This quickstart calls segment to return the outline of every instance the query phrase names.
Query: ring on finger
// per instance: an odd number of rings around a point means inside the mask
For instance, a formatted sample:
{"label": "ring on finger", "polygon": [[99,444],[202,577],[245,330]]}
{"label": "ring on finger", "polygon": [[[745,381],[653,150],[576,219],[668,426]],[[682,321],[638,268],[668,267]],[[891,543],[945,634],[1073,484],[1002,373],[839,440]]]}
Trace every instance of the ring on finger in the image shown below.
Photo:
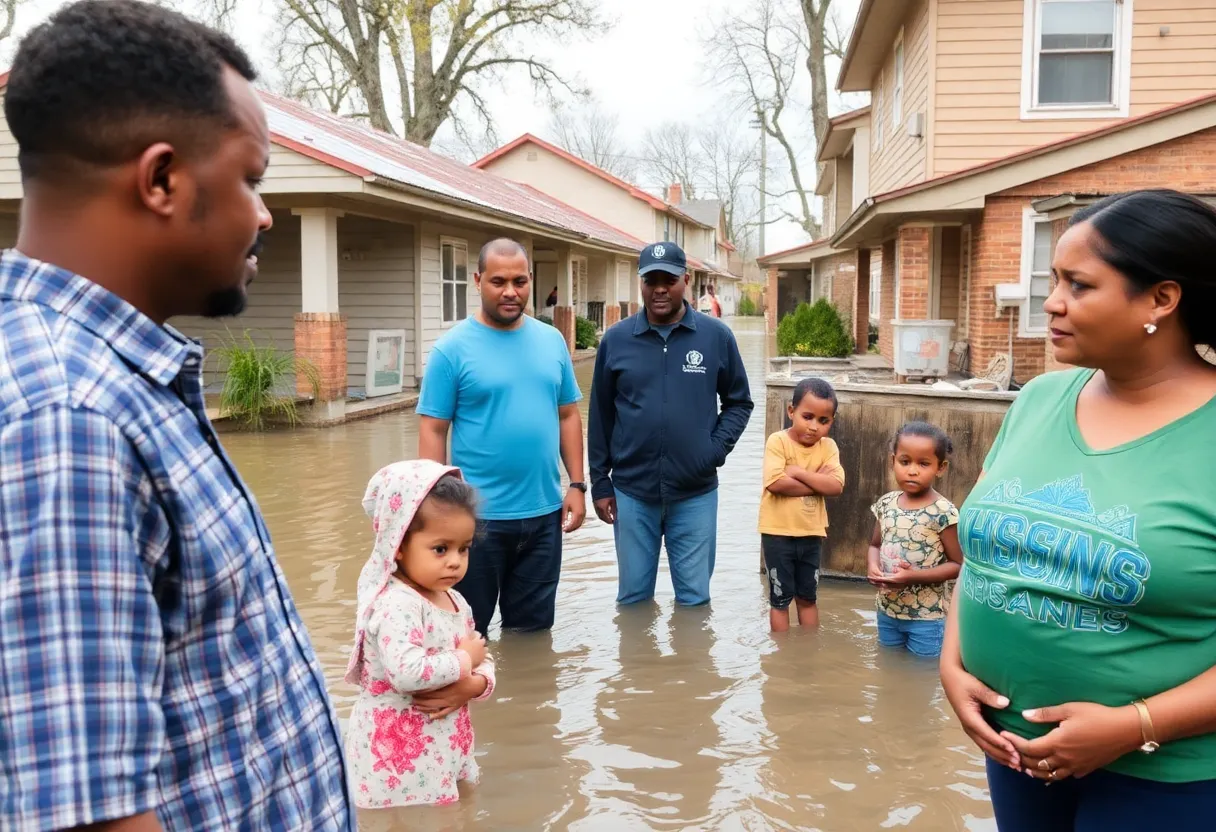
{"label": "ring on finger", "polygon": [[1037,766],[1039,770],[1046,771],[1050,771],[1051,767],[1046,758],[1040,760]]}

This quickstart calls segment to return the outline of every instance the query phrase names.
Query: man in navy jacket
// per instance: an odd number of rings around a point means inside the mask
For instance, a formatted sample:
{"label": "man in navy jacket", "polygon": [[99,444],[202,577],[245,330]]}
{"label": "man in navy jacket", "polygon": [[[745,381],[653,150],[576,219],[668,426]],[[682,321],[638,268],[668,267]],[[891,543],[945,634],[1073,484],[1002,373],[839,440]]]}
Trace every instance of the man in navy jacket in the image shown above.
{"label": "man in navy jacket", "polygon": [[644,309],[606,331],[596,357],[589,416],[588,445],[594,507],[602,522],[613,524],[619,571],[618,603],[626,604],[649,600],[654,596],[661,542],[665,540],[677,604],[696,605],[710,601],[709,587],[715,561],[718,471],[743,432],[753,409],[747,376],[733,333],[719,320],[696,311],[683,299],[688,283],[685,253],[672,242],[649,245],[640,255],[639,272]]}

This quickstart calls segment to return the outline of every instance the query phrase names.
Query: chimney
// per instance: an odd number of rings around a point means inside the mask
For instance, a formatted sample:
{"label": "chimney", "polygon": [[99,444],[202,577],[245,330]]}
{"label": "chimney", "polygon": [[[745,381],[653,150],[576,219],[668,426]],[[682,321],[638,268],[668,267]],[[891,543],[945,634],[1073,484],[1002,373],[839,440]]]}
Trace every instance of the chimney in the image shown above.
{"label": "chimney", "polygon": [[669,186],[668,191],[668,196],[667,200],[669,204],[676,206],[680,205],[682,201],[682,185],[679,183],[674,183]]}

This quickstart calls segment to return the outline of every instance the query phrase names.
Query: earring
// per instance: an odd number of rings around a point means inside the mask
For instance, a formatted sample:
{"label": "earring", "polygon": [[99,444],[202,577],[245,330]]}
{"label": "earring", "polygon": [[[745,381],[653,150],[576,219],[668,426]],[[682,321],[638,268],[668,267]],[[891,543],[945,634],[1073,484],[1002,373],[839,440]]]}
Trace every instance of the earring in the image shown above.
{"label": "earring", "polygon": [[1157,330],[1157,324],[1149,322],[1151,323],[1145,323],[1144,328],[1148,335],[1154,334]]}

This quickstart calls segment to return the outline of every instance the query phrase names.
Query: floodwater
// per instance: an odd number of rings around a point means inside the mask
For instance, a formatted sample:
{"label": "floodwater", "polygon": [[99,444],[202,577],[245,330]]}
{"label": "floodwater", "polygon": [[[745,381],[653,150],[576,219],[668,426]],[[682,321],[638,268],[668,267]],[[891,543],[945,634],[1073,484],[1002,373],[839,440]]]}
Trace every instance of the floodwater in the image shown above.
{"label": "floodwater", "polygon": [[[820,587],[821,632],[791,632],[775,639],[767,630],[767,594],[758,569],[758,537],[755,527],[764,436],[764,340],[762,318],[734,323],[757,405],[747,431],[721,473],[718,551],[711,606],[699,609],[676,609],[665,564],[655,605],[622,609],[615,606],[616,574],[611,529],[595,520],[567,538],[555,629],[548,634],[492,636],[499,681],[495,700],[474,705],[473,717],[483,781],[454,806],[362,814],[361,826],[370,830],[576,830],[580,832],[658,830],[995,830],[980,755],[960,730],[938,685],[935,664],[876,648],[872,591],[864,584],[830,582]],[[345,718],[356,691],[342,680],[352,635],[357,577],[372,543],[370,525],[359,506],[368,478],[384,463],[417,455],[417,418],[412,414],[395,414],[330,430],[228,435],[224,441],[262,505],[280,559],[322,661],[339,714]],[[586,396],[592,367],[583,364],[577,371]]]}

